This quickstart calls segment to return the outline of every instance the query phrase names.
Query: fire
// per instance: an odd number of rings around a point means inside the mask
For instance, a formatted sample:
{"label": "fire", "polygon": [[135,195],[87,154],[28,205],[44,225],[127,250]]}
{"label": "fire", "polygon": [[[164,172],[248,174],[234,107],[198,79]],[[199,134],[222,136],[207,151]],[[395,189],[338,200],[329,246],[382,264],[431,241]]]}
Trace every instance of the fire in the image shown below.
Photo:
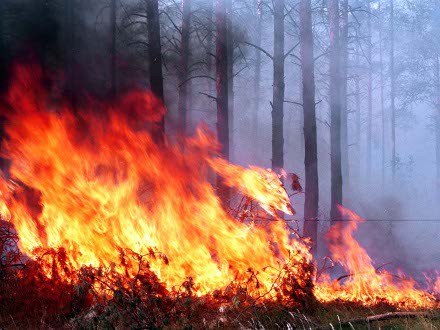
{"label": "fire", "polygon": [[[170,290],[176,289],[189,279],[195,283],[195,292],[200,295],[223,288],[235,281],[247,281],[254,273],[258,281],[258,291],[265,292],[272,286],[284,264],[289,263],[294,267],[304,261],[311,262],[308,246],[292,238],[283,221],[272,221],[266,227],[238,222],[225,211],[207,177],[209,167],[225,179],[226,184],[259,202],[263,209],[290,212],[291,208],[287,194],[276,173],[255,167],[247,169],[230,164],[218,157],[218,146],[213,136],[200,129],[195,136],[166,146],[157,146],[145,128],[145,122],[153,123],[165,109],[148,93],[131,93],[114,106],[95,103],[93,111],[77,110],[75,115],[68,107],[55,108],[39,82],[39,72],[33,72],[20,68],[8,95],[8,102],[12,110],[6,113],[7,118],[5,154],[11,161],[11,182],[2,182],[2,215],[13,223],[20,237],[20,248],[31,257],[38,248],[63,248],[71,264],[76,267],[108,265],[118,260],[122,249],[158,256],[149,260],[149,267]],[[137,269],[138,265],[132,265],[133,274]],[[308,274],[297,274],[304,278]]]}
{"label": "fire", "polygon": [[371,306],[381,303],[385,303],[404,308],[433,307],[437,305],[434,297],[427,293],[416,288],[416,284],[414,280],[406,278],[401,275],[398,277],[385,271],[378,272],[373,265],[373,262],[363,247],[357,242],[353,236],[353,232],[357,229],[359,223],[363,221],[360,217],[348,209],[341,207],[339,209],[342,216],[346,221],[339,222],[333,226],[327,235],[329,243],[329,247],[333,260],[341,264],[347,272],[348,276],[342,284],[339,280],[333,281],[326,277],[315,285],[315,295],[317,299],[323,302],[338,300],[356,302],[364,305]]}
{"label": "fire", "polygon": [[[278,213],[294,214],[288,196],[278,176],[272,171],[256,167],[245,168],[231,164],[219,157],[219,147],[213,135],[203,129],[198,129],[195,135],[159,146],[153,142],[147,128],[155,123],[166,110],[150,93],[133,92],[111,105],[89,100],[89,109],[71,109],[53,101],[41,84],[42,71],[19,67],[5,101],[6,139],[3,144],[3,156],[10,160],[10,180],[0,179],[0,213],[3,219],[11,221],[19,234],[21,251],[36,258],[43,249],[62,249],[68,264],[77,269],[83,266],[110,267],[122,275],[134,276],[141,266],[150,269],[170,292],[178,291],[183,283],[193,283],[192,293],[202,295],[224,289],[232,283],[244,283],[249,293],[266,299],[277,298],[282,294],[298,297],[295,287],[313,286],[314,296],[322,303],[337,300],[373,305],[382,302],[405,308],[435,306],[434,296],[417,289],[414,280],[397,278],[386,272],[378,273],[367,253],[352,236],[361,219],[351,211],[341,208],[341,212],[351,220],[346,225],[338,224],[328,232],[329,248],[335,262],[341,263],[349,275],[344,282],[332,281],[327,277],[313,283],[313,272],[312,259],[307,241],[294,237],[285,222],[277,217]],[[221,176],[229,187],[259,203],[261,209],[271,221],[257,223],[251,216],[240,222],[227,212],[207,178],[209,170]],[[146,257],[148,263],[117,265],[123,251],[130,251]],[[281,280],[290,280],[288,287],[283,287]]]}

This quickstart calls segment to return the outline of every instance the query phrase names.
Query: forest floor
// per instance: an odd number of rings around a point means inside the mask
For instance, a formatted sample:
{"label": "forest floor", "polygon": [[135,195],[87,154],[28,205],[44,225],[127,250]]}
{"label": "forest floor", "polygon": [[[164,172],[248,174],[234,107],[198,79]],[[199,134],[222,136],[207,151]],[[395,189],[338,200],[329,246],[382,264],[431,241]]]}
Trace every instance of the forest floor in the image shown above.
{"label": "forest floor", "polygon": [[393,306],[386,306],[366,307],[351,303],[336,302],[329,304],[317,304],[310,309],[298,308],[289,308],[283,305],[275,303],[263,303],[258,306],[238,306],[233,308],[231,304],[218,306],[211,305],[202,298],[186,298],[167,314],[155,311],[153,317],[152,310],[145,310],[133,304],[116,304],[110,303],[106,306],[95,306],[76,315],[67,314],[62,311],[58,314],[51,313],[46,301],[25,313],[19,310],[15,313],[0,302],[0,329],[135,329],[214,329],[219,328],[254,329],[301,329],[306,330],[385,329],[391,330],[410,329],[440,329],[440,310],[397,311]]}
{"label": "forest floor", "polygon": [[404,329],[440,329],[440,310],[422,310],[409,312],[399,311],[395,311],[394,308],[388,306],[372,307],[372,308],[357,306],[352,304],[348,304],[333,303],[333,304],[320,307],[309,318],[315,322],[312,326],[305,327],[302,329],[333,329],[337,330],[354,329],[393,329],[397,330]]}

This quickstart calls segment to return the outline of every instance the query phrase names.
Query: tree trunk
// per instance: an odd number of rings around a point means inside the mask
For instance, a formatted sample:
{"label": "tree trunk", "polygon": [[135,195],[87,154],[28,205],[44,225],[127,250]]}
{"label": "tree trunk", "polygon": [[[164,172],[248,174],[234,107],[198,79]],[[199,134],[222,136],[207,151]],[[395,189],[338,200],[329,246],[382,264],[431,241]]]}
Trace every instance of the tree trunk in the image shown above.
{"label": "tree trunk", "polygon": [[[150,87],[153,94],[164,104],[163,76],[162,69],[162,60],[161,45],[160,28],[158,2],[158,0],[146,0],[147,10],[147,27],[149,48],[148,46],[149,57]],[[164,116],[162,119],[153,126],[152,133],[154,140],[160,144],[164,143],[165,135],[165,127]]]}
{"label": "tree trunk", "polygon": [[434,60],[435,80],[436,92],[435,117],[434,115],[435,121],[436,145],[436,182],[437,196],[440,197],[440,58],[437,54]]}
{"label": "tree trunk", "polygon": [[75,33],[75,27],[76,25],[74,11],[74,0],[65,0],[64,5],[64,62],[65,60],[64,66],[66,77],[65,94],[71,105],[74,110],[77,104],[76,95],[76,88],[74,71],[75,55],[75,46],[76,42]]}
{"label": "tree trunk", "polygon": [[331,145],[331,212],[330,216],[332,221],[340,219],[340,215],[337,206],[342,204],[342,183],[341,160],[341,106],[340,99],[341,93],[340,74],[340,49],[339,26],[339,0],[329,0],[328,5],[330,25],[330,101],[331,123],[330,133]]}
{"label": "tree trunk", "polygon": [[395,110],[395,83],[394,60],[394,0],[390,0],[390,88],[391,110],[391,132],[392,166],[392,178],[394,184],[396,175],[396,165],[397,160],[396,149],[396,133]]}
{"label": "tree trunk", "polygon": [[7,65],[8,59],[6,45],[4,38],[5,34],[5,26],[4,28],[5,22],[5,6],[4,1],[0,1],[0,92],[4,92],[6,90],[7,76]]}
{"label": "tree trunk", "polygon": [[381,147],[382,155],[381,173],[382,181],[382,187],[385,187],[385,172],[386,165],[385,142],[386,144],[385,138],[386,124],[385,111],[384,88],[383,62],[383,40],[382,23],[382,19],[381,2],[379,2],[379,49],[380,73],[380,83],[381,105],[382,131],[382,149]]}
{"label": "tree trunk", "polygon": [[302,90],[304,127],[304,142],[305,156],[304,160],[305,168],[305,193],[304,216],[304,236],[309,237],[314,241],[316,250],[318,226],[318,208],[319,194],[317,152],[317,133],[315,107],[315,89],[314,66],[313,33],[312,26],[311,0],[301,0],[300,6],[300,16],[301,20],[300,31],[301,59],[302,82],[303,86]]}
{"label": "tree trunk", "polygon": [[227,31],[227,45],[228,77],[228,103],[229,119],[229,135],[230,153],[229,157],[232,157],[233,152],[234,148],[234,130],[235,126],[234,109],[234,56],[233,15],[233,0],[225,0],[226,2]]}
{"label": "tree trunk", "polygon": [[341,117],[341,146],[342,152],[341,157],[344,186],[347,187],[349,182],[349,161],[348,138],[348,117],[347,94],[348,77],[347,73],[348,69],[348,12],[348,0],[343,0],[342,5],[341,28],[341,38],[340,42],[341,46]]}
{"label": "tree trunk", "polygon": [[284,156],[283,149],[284,145],[283,126],[283,112],[285,88],[284,75],[284,0],[274,0],[274,44],[273,67],[273,91],[272,114],[272,167],[277,173],[284,167]]}
{"label": "tree trunk", "polygon": [[[356,135],[357,165],[356,163],[357,173],[356,177],[357,179],[357,185],[362,184],[362,177],[361,173],[362,168],[361,163],[362,165],[362,161],[361,154],[362,156],[361,147],[361,97],[360,80],[361,80],[359,71],[357,72],[355,78],[355,97],[356,119]],[[359,49],[356,49],[357,54],[355,58],[356,63],[360,63],[359,54],[358,56]]]}
{"label": "tree trunk", "polygon": [[182,6],[182,19],[181,34],[180,57],[179,80],[179,98],[178,103],[179,125],[182,132],[187,132],[188,92],[188,75],[189,55],[190,49],[189,45],[190,39],[190,31],[191,9],[191,0],[182,0],[181,4]]}
{"label": "tree trunk", "polygon": [[113,99],[115,97],[117,92],[116,81],[116,24],[116,0],[111,0],[110,9],[110,33],[111,37],[110,50],[110,95]]}
{"label": "tree trunk", "polygon": [[[228,93],[229,88],[228,85],[228,60],[227,37],[227,20],[225,0],[217,0],[216,7],[216,78],[217,100],[217,136],[218,140],[221,145],[221,154],[225,159],[229,160],[229,128]],[[229,198],[229,190],[223,182],[222,178],[218,176],[217,179],[217,186],[218,192],[224,203],[227,203]]]}
{"label": "tree trunk", "polygon": [[[213,43],[214,29],[213,22],[214,4],[214,0],[210,0],[208,1],[208,5],[209,7],[207,9],[208,13],[207,30],[207,57],[206,61],[207,69],[207,74],[209,77],[213,76]],[[207,84],[209,93],[213,92],[213,80],[209,78],[207,80]]]}
{"label": "tree trunk", "polygon": [[[252,127],[253,131],[253,136],[252,136],[254,143],[253,142],[254,148],[254,161],[256,160],[258,151],[260,148],[259,144],[257,143],[258,139],[259,127],[259,108],[260,104],[261,82],[261,51],[256,48],[255,51],[255,56],[256,62],[255,62],[254,85],[254,106],[252,120],[253,118],[253,123]],[[259,47],[261,47],[262,21],[263,5],[262,0],[258,0],[257,7],[257,21],[256,36],[256,40],[255,44]]]}
{"label": "tree trunk", "polygon": [[[7,88],[6,86],[7,82],[7,66],[6,45],[4,39],[5,32],[4,29],[4,1],[0,1],[0,92],[4,92]],[[4,126],[5,118],[0,114],[0,153],[1,151],[0,157],[0,169],[7,178],[8,176],[8,160],[2,157],[1,156],[3,153],[3,140],[5,136]]]}
{"label": "tree trunk", "polygon": [[4,1],[0,1],[0,84],[0,89],[3,90],[3,85],[5,82],[5,75],[6,63],[5,52],[4,31]]}
{"label": "tree trunk", "polygon": [[367,17],[368,41],[367,50],[368,72],[368,83],[367,87],[368,91],[368,101],[367,124],[367,159],[366,163],[367,169],[367,182],[370,182],[372,163],[372,122],[373,94],[372,96],[373,90],[372,85],[373,81],[372,72],[373,69],[372,64],[372,40],[371,33],[372,35],[371,20],[371,8],[370,3],[368,0]]}

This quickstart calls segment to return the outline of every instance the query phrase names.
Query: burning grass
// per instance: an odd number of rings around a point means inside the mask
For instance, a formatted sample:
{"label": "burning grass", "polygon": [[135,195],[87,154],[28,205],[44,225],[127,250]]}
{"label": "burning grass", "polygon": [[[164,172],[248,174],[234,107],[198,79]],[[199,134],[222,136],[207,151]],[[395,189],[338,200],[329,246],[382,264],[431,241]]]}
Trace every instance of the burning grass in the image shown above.
{"label": "burning grass", "polygon": [[[328,306],[350,306],[379,309],[384,305],[390,310],[436,309],[438,305],[434,295],[422,290],[410,279],[396,278],[387,273],[378,274],[366,252],[352,236],[361,219],[341,206],[341,213],[350,220],[349,226],[334,226],[328,235],[333,260],[342,265],[349,275],[343,282],[318,275],[307,241],[300,237],[279,214],[293,215],[294,211],[279,177],[273,171],[255,167],[245,168],[231,164],[219,157],[217,143],[207,129],[199,129],[194,137],[183,137],[177,142],[158,147],[145,129],[145,123],[153,124],[165,109],[148,93],[134,92],[111,105],[89,101],[89,108],[72,110],[66,105],[54,104],[41,84],[42,71],[19,67],[6,99],[4,114],[7,120],[3,156],[11,160],[10,178],[0,180],[0,213],[5,221],[1,246],[1,325],[21,327],[55,327],[90,328],[212,327],[221,326],[269,327],[299,324],[305,328],[317,326],[336,309]],[[232,210],[227,210],[207,178],[210,171],[221,177],[237,196],[231,200]]]}

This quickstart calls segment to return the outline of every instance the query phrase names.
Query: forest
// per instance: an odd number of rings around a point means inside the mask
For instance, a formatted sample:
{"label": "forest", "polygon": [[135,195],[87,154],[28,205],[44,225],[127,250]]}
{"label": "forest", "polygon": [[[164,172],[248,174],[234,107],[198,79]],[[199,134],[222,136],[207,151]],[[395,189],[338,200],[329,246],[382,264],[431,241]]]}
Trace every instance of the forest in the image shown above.
{"label": "forest", "polygon": [[0,329],[160,329],[225,328],[258,329],[432,329],[440,326],[440,205],[440,5],[431,0],[0,0]]}

